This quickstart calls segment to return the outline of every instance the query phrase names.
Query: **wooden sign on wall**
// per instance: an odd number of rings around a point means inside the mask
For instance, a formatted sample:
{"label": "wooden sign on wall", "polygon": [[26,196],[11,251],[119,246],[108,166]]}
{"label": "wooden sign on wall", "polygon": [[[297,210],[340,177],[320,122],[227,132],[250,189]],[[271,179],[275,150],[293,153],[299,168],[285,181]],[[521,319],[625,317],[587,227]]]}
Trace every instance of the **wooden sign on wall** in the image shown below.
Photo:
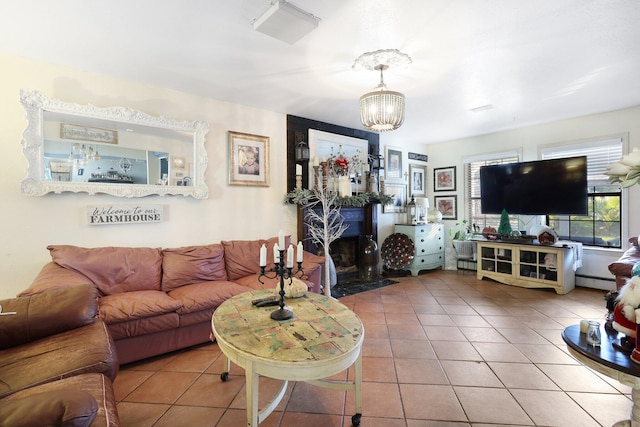
{"label": "wooden sign on wall", "polygon": [[163,222],[163,216],[164,210],[162,205],[102,205],[100,206],[87,206],[87,220],[89,225],[120,224],[145,223]]}

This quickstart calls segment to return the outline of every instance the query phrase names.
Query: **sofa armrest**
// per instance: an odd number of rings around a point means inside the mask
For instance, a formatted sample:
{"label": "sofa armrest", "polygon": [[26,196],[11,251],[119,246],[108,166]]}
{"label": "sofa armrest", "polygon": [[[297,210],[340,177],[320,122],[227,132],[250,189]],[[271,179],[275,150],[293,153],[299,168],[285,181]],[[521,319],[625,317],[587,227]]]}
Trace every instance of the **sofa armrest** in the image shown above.
{"label": "sofa armrest", "polygon": [[[97,291],[92,285],[81,285],[70,288],[58,289],[33,295],[4,300],[0,301],[2,312],[8,313],[0,316],[0,350],[13,347],[93,323],[98,312]],[[11,312],[15,312],[15,314],[7,314]]]}
{"label": "sofa armrest", "polygon": [[304,251],[304,261],[303,259],[302,267],[307,277],[306,281],[313,283],[313,285],[310,290],[315,293],[321,293],[322,283],[321,284],[322,276],[322,271],[325,260],[324,256],[319,256],[306,251]]}
{"label": "sofa armrest", "polygon": [[43,267],[30,286],[25,290],[18,294],[19,297],[38,294],[46,291],[74,287],[80,285],[90,284],[94,286],[90,279],[80,273],[63,267],[53,262],[49,262]]}
{"label": "sofa armrest", "polygon": [[85,391],[66,389],[39,393],[13,400],[0,400],[0,420],[4,420],[2,425],[29,426],[50,426],[77,427],[90,426],[96,417],[98,410],[98,405],[95,398]]}

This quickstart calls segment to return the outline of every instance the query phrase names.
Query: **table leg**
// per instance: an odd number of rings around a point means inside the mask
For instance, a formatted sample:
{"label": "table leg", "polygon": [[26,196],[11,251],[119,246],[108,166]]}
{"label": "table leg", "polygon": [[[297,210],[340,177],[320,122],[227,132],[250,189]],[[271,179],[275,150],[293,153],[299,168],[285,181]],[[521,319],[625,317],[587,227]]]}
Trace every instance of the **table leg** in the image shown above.
{"label": "table leg", "polygon": [[258,417],[259,413],[258,402],[259,378],[258,374],[254,370],[253,363],[248,363],[245,369],[246,387],[247,427],[257,427],[259,423]]}
{"label": "table leg", "polygon": [[362,412],[362,351],[360,348],[360,352],[354,364],[354,380],[355,398],[356,414],[352,416],[352,426],[357,427],[360,425]]}

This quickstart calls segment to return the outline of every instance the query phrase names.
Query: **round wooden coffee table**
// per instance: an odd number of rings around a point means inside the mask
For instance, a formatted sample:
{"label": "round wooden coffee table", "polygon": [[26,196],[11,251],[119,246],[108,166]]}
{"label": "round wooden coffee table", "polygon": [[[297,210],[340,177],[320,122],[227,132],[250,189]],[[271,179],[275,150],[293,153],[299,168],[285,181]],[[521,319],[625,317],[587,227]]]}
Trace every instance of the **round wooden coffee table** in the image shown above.
{"label": "round wooden coffee table", "polygon": [[[365,330],[358,316],[337,300],[321,295],[308,292],[303,297],[286,300],[286,306],[294,312],[293,319],[281,321],[271,320],[270,313],[278,307],[266,307],[258,308],[252,305],[253,300],[274,294],[274,290],[260,290],[241,294],[227,300],[216,309],[212,318],[212,331],[222,352],[226,358],[226,371],[220,376],[223,381],[227,379],[231,361],[245,370],[247,402],[247,426],[255,427],[274,410],[284,395],[289,381],[303,381],[319,386],[340,390],[355,390],[356,413],[352,418],[352,424],[357,427],[360,423],[362,408],[362,361],[361,349]],[[260,412],[258,406],[259,375],[284,381],[282,388],[274,399]],[[326,379],[347,369],[354,364],[354,382],[346,382]]]}

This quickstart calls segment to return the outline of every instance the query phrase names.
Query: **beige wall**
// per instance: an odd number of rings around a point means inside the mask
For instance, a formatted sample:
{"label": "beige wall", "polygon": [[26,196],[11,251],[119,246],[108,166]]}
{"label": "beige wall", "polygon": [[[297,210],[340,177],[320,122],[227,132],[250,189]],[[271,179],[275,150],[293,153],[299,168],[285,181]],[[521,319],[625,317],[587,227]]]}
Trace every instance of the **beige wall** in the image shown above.
{"label": "beige wall", "polygon": [[[90,247],[111,245],[167,247],[209,243],[233,239],[250,239],[277,235],[280,229],[295,236],[296,228],[295,209],[282,203],[286,188],[286,172],[280,160],[286,157],[286,115],[222,102],[175,91],[23,59],[14,56],[0,55],[0,109],[2,116],[0,123],[0,236],[0,299],[9,298],[28,286],[41,268],[50,259],[46,246],[50,244],[70,244]],[[105,195],[67,194],[51,194],[41,197],[24,196],[20,192],[20,182],[25,177],[26,163],[20,143],[26,125],[25,114],[19,102],[19,88],[39,90],[49,97],[82,104],[89,103],[100,106],[125,106],[177,120],[203,120],[211,125],[205,144],[209,160],[206,176],[210,198],[201,200],[179,196],[153,196],[140,199],[119,198]],[[227,134],[229,130],[269,136],[271,153],[271,187],[251,187],[231,186],[227,185]],[[93,226],[86,225],[85,210],[89,204],[161,204],[169,208],[163,223]]]}
{"label": "beige wall", "polygon": [[[0,211],[0,276],[0,298],[9,298],[28,286],[42,266],[50,259],[45,247],[49,244],[70,244],[90,247],[110,245],[166,247],[208,243],[231,239],[249,239],[276,235],[280,229],[295,235],[295,209],[282,203],[286,187],[286,172],[278,161],[286,156],[286,115],[222,102],[170,90],[0,54],[0,113],[0,199],[3,207]],[[211,125],[205,144],[209,159],[206,177],[210,192],[208,200],[196,200],[191,198],[154,196],[141,199],[129,199],[103,195],[55,194],[34,198],[20,194],[20,182],[25,176],[26,162],[21,150],[20,141],[26,125],[24,112],[19,102],[19,88],[39,90],[50,97],[81,104],[90,103],[101,106],[125,106],[177,120],[203,120]],[[395,140],[393,132],[381,134],[381,150],[386,145],[401,147],[404,153],[404,167],[408,170],[407,151],[428,154],[427,191],[433,206],[433,168],[457,165],[458,207],[463,207],[462,160],[466,156],[521,148],[526,161],[536,159],[538,145],[628,132],[630,149],[640,145],[640,107],[624,110],[430,145],[406,146],[403,141]],[[230,187],[227,182],[227,134],[229,130],[269,136],[271,145],[271,187]],[[86,206],[100,204],[137,204],[161,204],[168,207],[168,214],[161,224],[87,226],[84,218]],[[620,251],[586,251],[587,264],[579,273],[609,278],[606,264],[619,256]],[[394,224],[404,221],[404,216],[379,212],[379,245],[392,232]],[[627,212],[636,212],[640,205],[640,187],[628,190]],[[629,220],[622,235],[640,233],[640,216],[626,215]],[[447,227],[456,221],[447,221]]]}
{"label": "beige wall", "polygon": [[[559,121],[545,124],[450,141],[438,144],[428,145],[426,151],[429,156],[428,174],[430,181],[428,185],[430,200],[433,204],[433,168],[457,165],[457,196],[459,203],[458,217],[462,218],[464,214],[462,201],[464,196],[462,162],[465,157],[514,150],[518,150],[522,153],[524,161],[538,160],[538,148],[543,145],[587,139],[602,136],[628,133],[628,151],[640,145],[640,106],[617,111]],[[621,250],[592,250],[586,249],[585,254],[585,264],[576,274],[612,279],[606,265],[619,257]],[[623,242],[630,235],[637,235],[640,231],[640,216],[634,213],[640,209],[640,186],[635,186],[626,191],[626,197],[623,201]],[[589,279],[579,278],[576,283],[582,286],[605,287],[614,286],[610,283],[602,283]],[[447,228],[453,225],[456,221],[445,221]]]}

